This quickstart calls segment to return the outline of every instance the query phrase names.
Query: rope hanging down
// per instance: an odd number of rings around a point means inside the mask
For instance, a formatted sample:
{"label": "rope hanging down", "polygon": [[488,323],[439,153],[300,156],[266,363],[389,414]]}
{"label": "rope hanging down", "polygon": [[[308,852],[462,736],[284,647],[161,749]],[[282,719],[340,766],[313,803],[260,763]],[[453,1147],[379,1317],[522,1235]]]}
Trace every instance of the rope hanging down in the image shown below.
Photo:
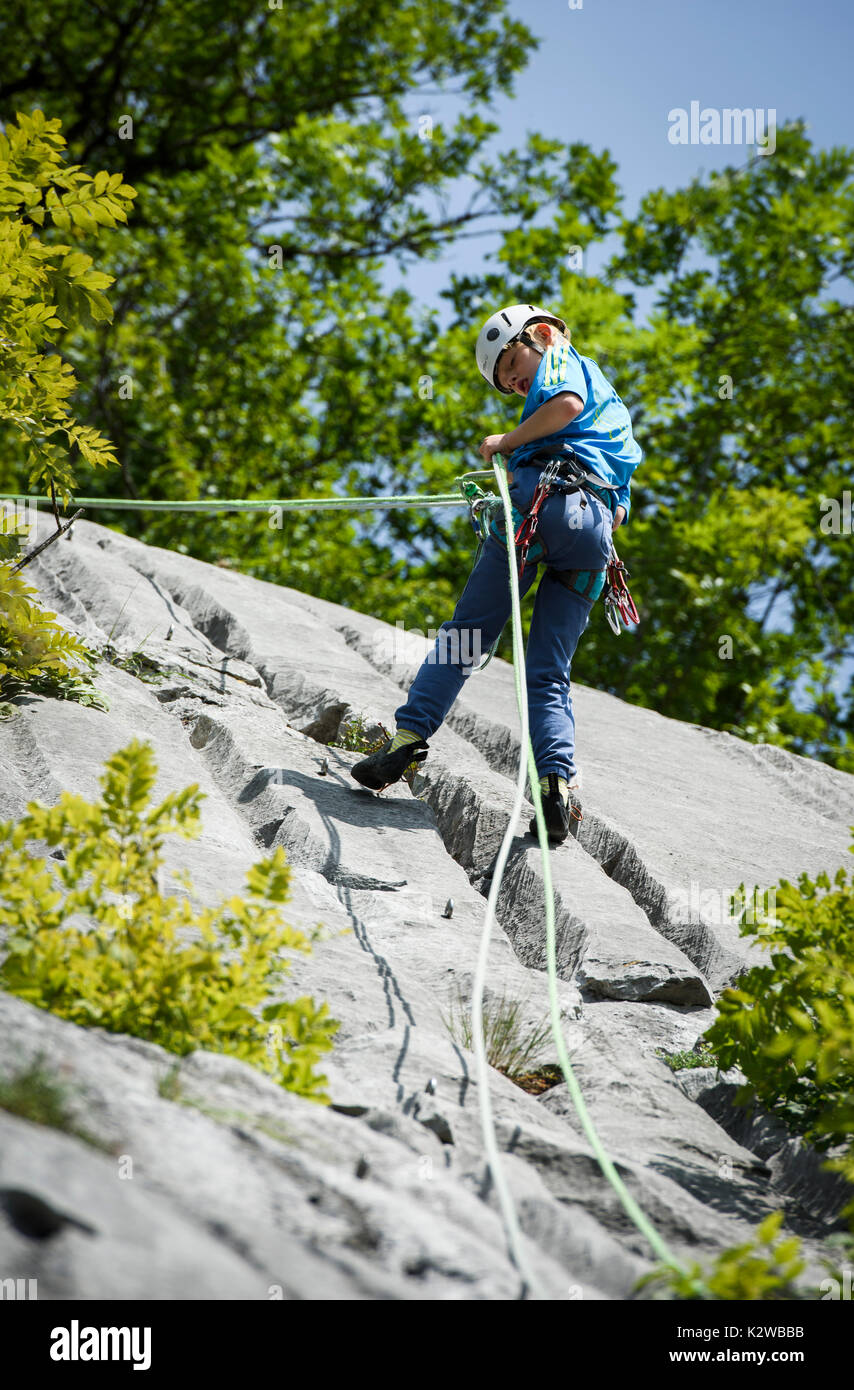
{"label": "rope hanging down", "polygon": [[[512,508],[505,472],[493,457],[493,467],[504,509],[511,594],[514,680],[521,725],[520,763],[513,809],[497,859],[489,896],[475,979],[472,1018],[473,1045],[478,1065],[478,1084],[485,1148],[502,1211],[513,1261],[535,1297],[543,1297],[520,1248],[520,1232],[513,1202],[501,1171],[489,1096],[482,1022],[482,1006],[489,942],[500,885],[522,802],[526,769],[532,791],[542,863],[546,914],[547,960],[551,1024],[561,1069],[583,1129],[603,1173],[613,1187],[626,1212],[659,1259],[685,1276],[686,1270],[669,1251],[667,1245],[623,1184],[596,1131],[570,1064],[561,1028],[557,981],[555,917],[548,844],[537,771],[530,739],[520,601],[513,534]],[[697,1293],[706,1293],[704,1286],[697,1284]]]}

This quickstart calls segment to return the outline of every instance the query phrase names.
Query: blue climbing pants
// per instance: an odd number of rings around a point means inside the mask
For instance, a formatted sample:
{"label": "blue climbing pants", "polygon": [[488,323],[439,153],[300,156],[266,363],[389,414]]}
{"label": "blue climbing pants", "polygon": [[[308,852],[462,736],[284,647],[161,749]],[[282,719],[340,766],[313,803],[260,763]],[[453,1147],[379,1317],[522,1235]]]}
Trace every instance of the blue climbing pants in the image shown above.
{"label": "blue climbing pants", "polygon": [[[536,592],[526,652],[527,687],[530,730],[538,777],[554,772],[570,780],[575,772],[575,729],[570,688],[570,669],[575,650],[589,617],[592,601],[562,584],[550,571],[605,571],[611,552],[612,516],[608,506],[590,493],[551,492],[540,508],[538,528],[519,584],[520,600],[532,585],[541,562],[547,567]],[[409,690],[406,702],[395,711],[396,724],[428,739],[443,722],[473,667],[481,663],[511,614],[511,595],[503,511],[494,525],[503,539],[490,532],[450,621],[441,624],[433,650],[426,657]],[[514,532],[530,506],[543,465],[516,469],[509,490],[514,510]]]}

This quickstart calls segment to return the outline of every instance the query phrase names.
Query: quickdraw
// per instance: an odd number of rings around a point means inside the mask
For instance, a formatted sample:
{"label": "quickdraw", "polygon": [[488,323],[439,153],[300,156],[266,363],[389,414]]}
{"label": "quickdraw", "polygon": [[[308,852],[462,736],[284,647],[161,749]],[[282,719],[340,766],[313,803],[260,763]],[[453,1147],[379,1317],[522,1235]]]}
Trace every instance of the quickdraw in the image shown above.
{"label": "quickdraw", "polygon": [[514,540],[519,556],[519,576],[521,581],[527,560],[528,552],[533,542],[539,521],[539,511],[553,484],[560,477],[561,460],[555,459],[546,466],[540,476],[528,511],[517,530]]}
{"label": "quickdraw", "polygon": [[624,626],[628,628],[630,624],[636,624],[640,621],[638,611],[628,587],[626,580],[630,572],[618,556],[612,543],[611,556],[606,571],[606,584],[604,592],[604,601],[606,618],[613,631],[619,636]]}

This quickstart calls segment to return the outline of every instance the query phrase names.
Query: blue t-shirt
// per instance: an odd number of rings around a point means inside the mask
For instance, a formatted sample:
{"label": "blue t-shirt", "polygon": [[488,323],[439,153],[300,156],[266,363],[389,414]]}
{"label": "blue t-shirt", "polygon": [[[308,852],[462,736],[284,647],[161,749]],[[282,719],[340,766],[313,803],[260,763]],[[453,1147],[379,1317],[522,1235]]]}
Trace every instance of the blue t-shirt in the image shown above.
{"label": "blue t-shirt", "polygon": [[508,461],[509,470],[521,466],[535,454],[553,448],[558,452],[565,441],[569,443],[581,461],[606,482],[617,485],[616,504],[624,507],[627,518],[630,508],[630,485],[632,474],[643,458],[643,451],[633,436],[631,419],[627,408],[593,359],[580,356],[573,346],[564,340],[552,345],[541,357],[539,366],[525,400],[520,423],[526,420],[543,404],[557,394],[571,390],[584,402],[581,412],[561,431],[523,444],[513,452]]}

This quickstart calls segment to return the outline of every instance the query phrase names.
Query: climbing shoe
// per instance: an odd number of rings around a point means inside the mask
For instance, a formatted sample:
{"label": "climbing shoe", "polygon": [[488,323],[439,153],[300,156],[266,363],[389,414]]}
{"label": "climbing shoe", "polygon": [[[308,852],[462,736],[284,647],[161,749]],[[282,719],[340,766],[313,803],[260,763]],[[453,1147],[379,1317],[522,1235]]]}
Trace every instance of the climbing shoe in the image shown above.
{"label": "climbing shoe", "polygon": [[390,739],[378,750],[351,767],[351,775],[362,785],[374,791],[382,791],[387,786],[399,780],[413,762],[423,762],[429,749],[428,743],[418,735],[401,743],[397,734],[394,739]]}
{"label": "climbing shoe", "polygon": [[[569,799],[567,782],[555,773],[551,773],[540,779],[542,805],[548,840],[553,843],[563,843],[569,835],[577,838],[582,816],[580,811]],[[529,824],[530,833],[537,837],[537,823],[534,815]],[[567,789],[565,795],[560,783]],[[542,784],[547,783],[547,790]]]}

